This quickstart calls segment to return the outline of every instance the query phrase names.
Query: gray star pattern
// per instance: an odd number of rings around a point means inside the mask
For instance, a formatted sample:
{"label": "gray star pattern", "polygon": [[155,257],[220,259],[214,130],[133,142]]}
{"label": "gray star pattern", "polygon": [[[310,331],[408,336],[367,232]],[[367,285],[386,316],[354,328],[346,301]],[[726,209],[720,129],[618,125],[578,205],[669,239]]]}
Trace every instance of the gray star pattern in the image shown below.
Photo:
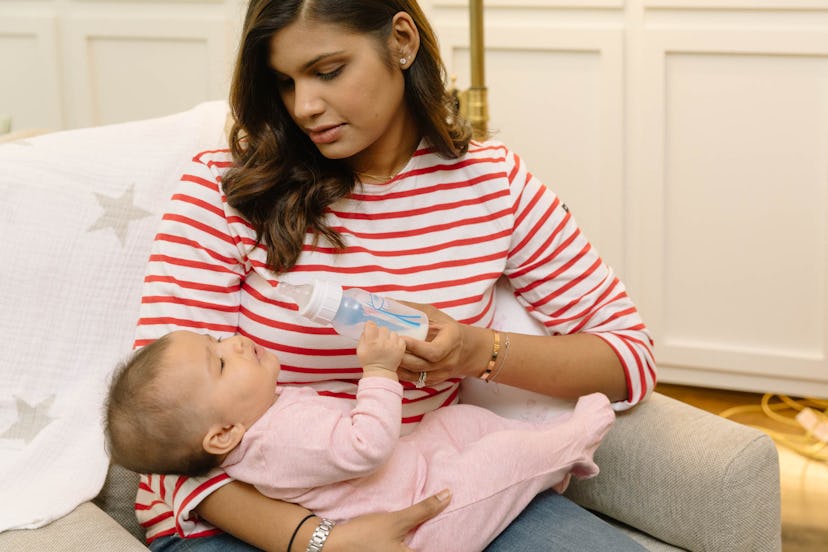
{"label": "gray star pattern", "polygon": [[17,407],[18,417],[16,422],[3,433],[0,435],[0,439],[22,439],[27,444],[31,442],[39,433],[55,419],[47,414],[50,409],[55,398],[54,394],[35,405],[31,405],[23,399],[15,396]]}
{"label": "gray star pattern", "polygon": [[109,197],[95,192],[94,194],[104,211],[95,223],[87,229],[87,232],[101,229],[110,228],[115,232],[122,246],[125,244],[129,222],[150,216],[154,214],[134,205],[134,183],[122,193],[120,197]]}

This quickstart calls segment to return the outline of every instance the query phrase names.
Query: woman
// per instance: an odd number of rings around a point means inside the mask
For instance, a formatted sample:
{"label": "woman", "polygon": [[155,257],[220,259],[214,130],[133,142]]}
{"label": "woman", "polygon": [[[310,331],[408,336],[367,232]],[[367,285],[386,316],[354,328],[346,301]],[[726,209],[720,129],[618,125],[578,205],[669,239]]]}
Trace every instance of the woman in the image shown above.
{"label": "woman", "polygon": [[[592,248],[558,198],[529,173],[519,157],[499,143],[470,141],[467,125],[453,113],[434,34],[414,0],[251,0],[246,19],[229,101],[236,121],[230,134],[230,150],[198,153],[183,178],[161,226],[148,267],[136,347],[184,327],[221,337],[239,332],[282,358],[281,384],[313,385],[320,394],[353,397],[360,370],[352,342],[297,316],[295,306],[279,301],[272,289],[281,281],[301,284],[317,277],[410,301],[429,315],[430,327],[427,341],[406,340],[407,350],[399,372],[406,384],[402,423],[409,431],[426,412],[456,402],[462,377],[479,377],[567,399],[599,390],[624,409],[645,398],[656,382],[649,335],[625,289]],[[405,550],[402,541],[407,531],[443,508],[449,499],[444,493],[400,512],[380,513],[329,526],[301,507],[267,499],[218,471],[205,479],[143,477],[136,503],[153,549],[247,549],[243,541],[264,549],[318,550],[308,546],[311,538],[328,550]],[[637,545],[559,495],[549,491],[539,496],[488,549],[492,550],[637,549]],[[494,285],[503,276],[510,282],[519,301],[549,329],[546,337],[492,332]],[[175,531],[202,539],[179,539]]]}

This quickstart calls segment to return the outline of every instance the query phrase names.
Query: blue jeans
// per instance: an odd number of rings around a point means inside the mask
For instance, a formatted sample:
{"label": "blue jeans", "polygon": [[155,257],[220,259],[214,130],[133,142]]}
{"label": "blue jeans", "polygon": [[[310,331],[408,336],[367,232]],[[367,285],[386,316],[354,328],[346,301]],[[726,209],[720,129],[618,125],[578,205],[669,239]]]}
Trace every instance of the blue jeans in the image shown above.
{"label": "blue jeans", "polygon": [[176,535],[157,538],[149,544],[149,549],[154,552],[249,552],[260,550],[226,533],[207,537],[189,539],[180,537]]}
{"label": "blue jeans", "polygon": [[504,531],[486,548],[486,552],[534,552],[538,551],[577,552],[610,551],[617,552],[641,552],[647,550],[635,541],[599,517],[550,489],[538,495]]}
{"label": "blue jeans", "polygon": [[[640,552],[646,549],[595,515],[551,490],[537,496],[511,524],[486,548],[486,552],[536,552],[540,551],[575,552],[610,551],[617,552]],[[158,538],[149,547],[154,552],[251,552],[257,549],[225,533],[217,536],[194,539],[183,539],[175,536]]]}

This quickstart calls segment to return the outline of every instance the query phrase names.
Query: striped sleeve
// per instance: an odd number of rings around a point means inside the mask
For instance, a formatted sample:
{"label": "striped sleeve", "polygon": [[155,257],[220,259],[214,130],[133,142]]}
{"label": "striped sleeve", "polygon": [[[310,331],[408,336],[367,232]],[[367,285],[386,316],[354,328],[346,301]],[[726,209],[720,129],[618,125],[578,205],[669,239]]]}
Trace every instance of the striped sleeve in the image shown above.
{"label": "striped sleeve", "polygon": [[221,470],[215,470],[204,478],[190,478],[167,475],[142,475],[136,498],[136,514],[142,527],[146,530],[146,536],[148,543],[160,537],[176,534],[194,538],[221,533],[218,529],[198,518],[194,511],[195,507],[208,495],[233,480]]}
{"label": "striped sleeve", "polygon": [[[231,221],[222,204],[220,188],[220,173],[228,164],[226,152],[203,152],[194,158],[189,170],[182,176],[156,234],[146,272],[135,344],[136,349],[172,331],[182,329],[227,336],[237,331],[241,288],[246,270],[244,253],[245,246],[231,231]],[[136,515],[147,532],[148,540],[175,533],[188,536],[203,536],[217,530],[198,520],[193,511],[203,498],[231,480],[226,474],[218,471],[205,478],[150,475],[143,475],[136,499]]]}
{"label": "striped sleeve", "polygon": [[227,162],[222,155],[213,160],[208,152],[197,155],[189,171],[183,175],[163,217],[154,241],[146,272],[135,346],[140,347],[174,330],[183,329],[226,334],[235,332],[238,324],[240,292],[247,269],[244,243],[231,229],[232,221],[221,200],[220,183],[220,172]]}
{"label": "striped sleeve", "polygon": [[620,360],[624,370],[627,384],[627,400],[613,405],[618,410],[626,409],[645,399],[655,386],[656,374],[651,337],[625,287],[580,230],[568,209],[555,194],[529,172],[517,155],[507,152],[506,161],[513,205],[514,227],[506,271],[520,303],[554,335],[590,332],[608,343]]}

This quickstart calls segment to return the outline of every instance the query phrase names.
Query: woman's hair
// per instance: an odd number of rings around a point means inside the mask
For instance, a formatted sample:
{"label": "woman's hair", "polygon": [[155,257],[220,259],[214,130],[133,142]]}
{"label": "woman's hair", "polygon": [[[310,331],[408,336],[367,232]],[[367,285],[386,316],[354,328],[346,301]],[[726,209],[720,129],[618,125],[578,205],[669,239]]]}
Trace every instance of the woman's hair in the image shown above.
{"label": "woman's hair", "polygon": [[117,367],[114,373],[105,407],[105,419],[104,424],[107,448],[112,462],[139,473],[202,475],[219,465],[221,457],[205,452],[202,446],[204,424],[197,408],[186,404],[186,397],[163,385],[162,371],[171,368],[166,361],[166,352],[170,341],[166,336],[137,351]]}
{"label": "woman's hair", "polygon": [[292,120],[281,99],[275,73],[269,65],[271,37],[298,19],[337,25],[346,31],[373,36],[391,68],[398,56],[386,51],[395,13],[407,12],[419,30],[420,46],[412,64],[404,72],[405,100],[421,134],[438,155],[453,159],[466,152],[471,135],[470,127],[456,112],[454,98],[445,86],[445,68],[440,57],[436,36],[415,0],[250,0],[230,91],[230,104],[234,120],[229,139],[234,165],[223,178],[223,189],[229,204],[241,212],[255,228],[258,242],[267,248],[267,265],[276,272],[288,271],[296,262],[308,231],[314,232],[314,239],[324,236],[337,248],[344,247],[340,235],[324,221],[325,208],[350,193],[355,184],[354,172],[341,161],[327,159]]}

